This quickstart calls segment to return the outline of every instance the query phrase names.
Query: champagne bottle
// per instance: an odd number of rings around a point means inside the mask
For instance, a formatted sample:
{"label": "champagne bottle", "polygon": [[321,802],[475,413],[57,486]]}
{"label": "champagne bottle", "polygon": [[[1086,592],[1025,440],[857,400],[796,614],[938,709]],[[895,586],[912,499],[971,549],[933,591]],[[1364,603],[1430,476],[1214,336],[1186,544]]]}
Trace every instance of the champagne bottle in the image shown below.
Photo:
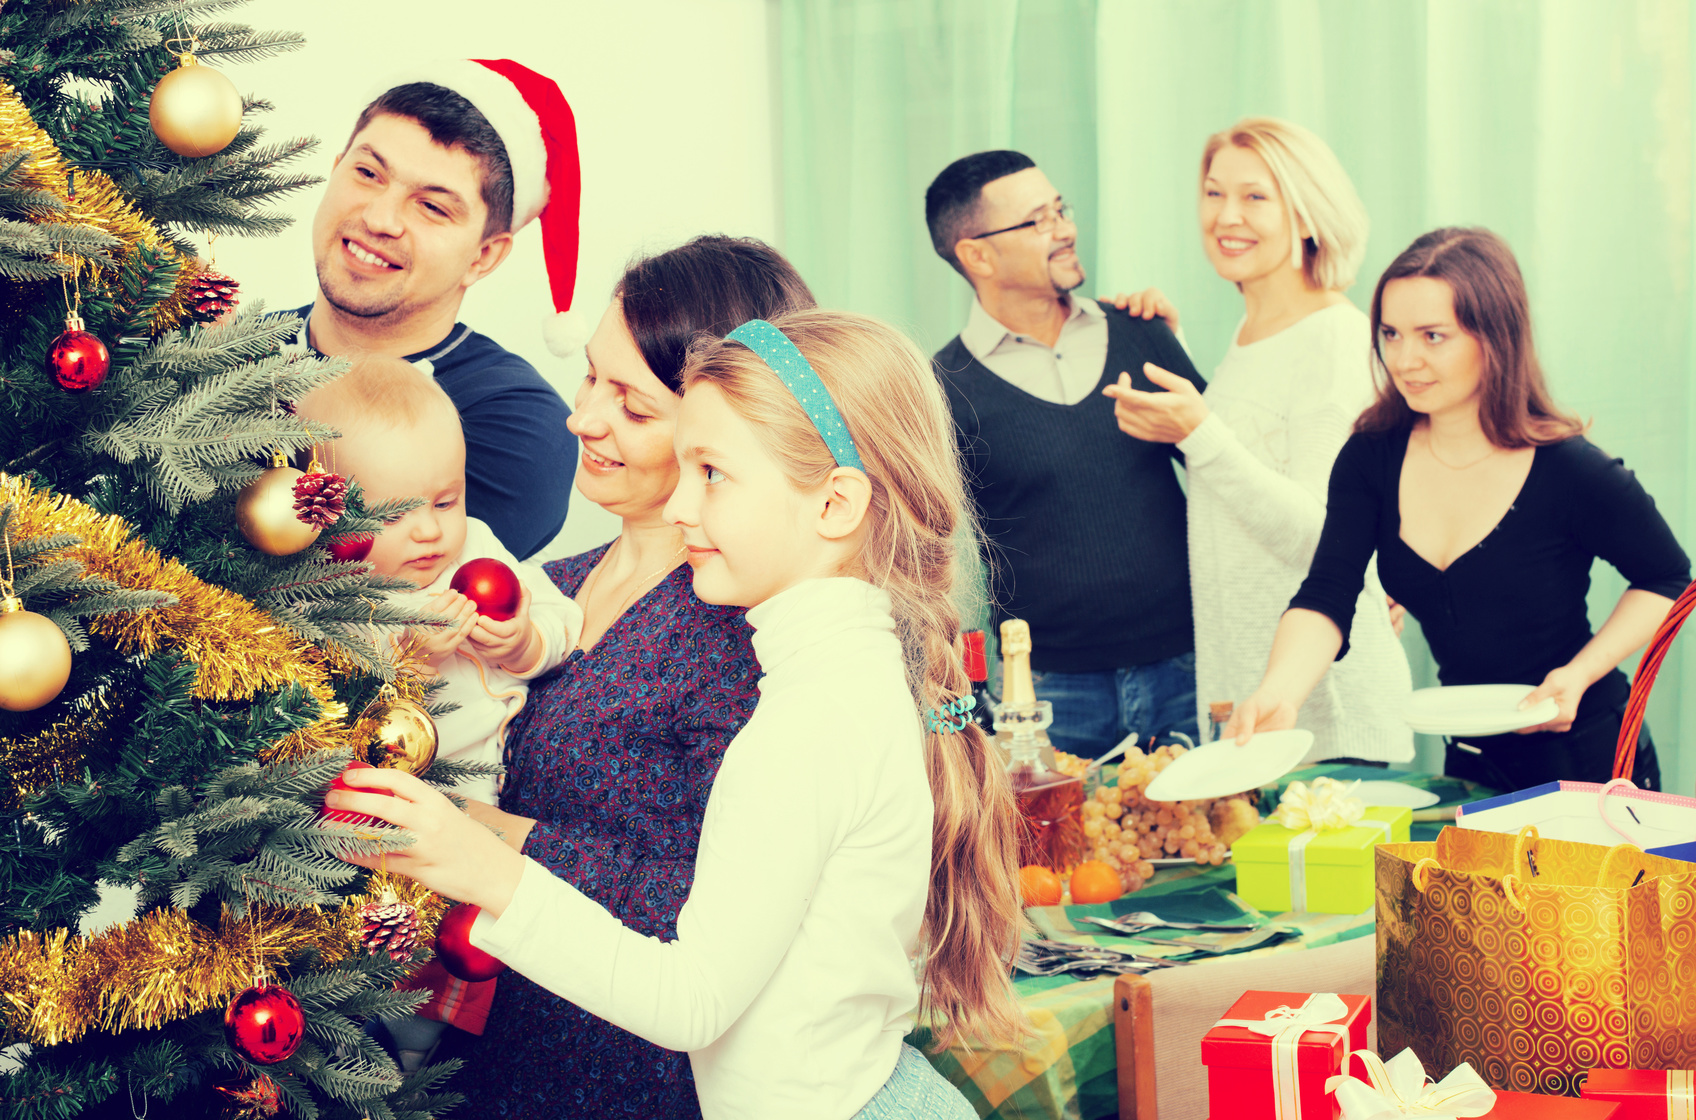
{"label": "champagne bottle", "polygon": [[1043,757],[1044,729],[1052,723],[1052,704],[1035,699],[1030,666],[1031,640],[1028,624],[1022,620],[1006,620],[1000,629],[1003,660],[1003,700],[996,710],[995,730],[1004,736],[1009,755],[1007,772],[1021,811],[1020,866],[1038,864],[1060,873],[1077,863],[1083,848],[1082,817],[1083,792],[1081,779],[1068,776],[1053,768]]}
{"label": "champagne bottle", "polygon": [[971,683],[971,692],[974,699],[973,718],[991,738],[995,735],[994,714],[995,703],[989,691],[984,632],[980,630],[964,631],[962,637],[964,651],[963,660],[967,675]]}

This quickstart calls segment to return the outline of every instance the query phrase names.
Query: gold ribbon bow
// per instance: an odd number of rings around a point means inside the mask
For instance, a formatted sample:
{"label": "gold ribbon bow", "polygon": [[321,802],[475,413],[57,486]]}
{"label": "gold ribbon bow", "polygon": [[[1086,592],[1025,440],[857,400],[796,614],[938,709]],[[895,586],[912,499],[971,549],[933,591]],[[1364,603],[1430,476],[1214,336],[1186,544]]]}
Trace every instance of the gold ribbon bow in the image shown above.
{"label": "gold ribbon bow", "polygon": [[1326,1091],[1335,1094],[1343,1120],[1403,1120],[1408,1117],[1423,1120],[1453,1120],[1484,1116],[1495,1108],[1496,1094],[1467,1063],[1463,1063],[1433,1085],[1412,1049],[1405,1049],[1386,1063],[1370,1051],[1357,1052],[1371,1085],[1345,1073],[1327,1080]]}

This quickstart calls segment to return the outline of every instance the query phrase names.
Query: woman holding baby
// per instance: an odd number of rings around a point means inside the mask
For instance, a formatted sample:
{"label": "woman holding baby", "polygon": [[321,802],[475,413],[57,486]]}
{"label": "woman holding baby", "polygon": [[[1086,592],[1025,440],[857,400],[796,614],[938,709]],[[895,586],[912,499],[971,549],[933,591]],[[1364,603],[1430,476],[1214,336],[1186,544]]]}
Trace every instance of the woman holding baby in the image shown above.
{"label": "woman holding baby", "polygon": [[[758,672],[742,610],[705,604],[694,595],[680,532],[660,516],[679,479],[671,436],[682,399],[680,377],[689,342],[700,332],[721,336],[745,321],[814,305],[810,291],[782,255],[753,239],[706,236],[629,266],[586,350],[589,366],[568,425],[583,447],[575,487],[586,498],[622,518],[622,532],[611,544],[544,565],[549,578],[584,611],[583,634],[556,674],[533,685],[527,705],[509,730],[500,810],[473,804],[472,814],[500,830],[509,843],[567,880],[635,930],[668,940],[692,882],[701,818],[723,751],[754,710]],[[500,976],[482,1040],[452,1086],[468,1097],[456,1116],[540,1119],[567,1115],[689,1117],[700,1115],[688,1058],[621,1031],[510,971]]]}

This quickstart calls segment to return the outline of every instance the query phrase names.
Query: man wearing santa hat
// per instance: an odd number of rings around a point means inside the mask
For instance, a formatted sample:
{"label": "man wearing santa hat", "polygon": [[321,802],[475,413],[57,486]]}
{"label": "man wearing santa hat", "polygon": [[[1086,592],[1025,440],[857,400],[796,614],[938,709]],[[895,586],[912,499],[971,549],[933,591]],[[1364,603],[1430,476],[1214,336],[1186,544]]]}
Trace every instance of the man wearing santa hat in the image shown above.
{"label": "man wearing santa hat", "polygon": [[556,321],[545,330],[551,350],[570,353],[573,331],[563,323],[573,295],[578,241],[579,171],[573,114],[555,83],[509,60],[461,60],[430,65],[396,80],[362,112],[330,178],[311,231],[319,287],[314,303],[302,309],[299,341],[328,356],[373,354],[401,357],[436,379],[460,411],[466,441],[467,513],[487,523],[513,555],[528,557],[550,541],[565,521],[577,452],[565,402],[528,362],[456,320],[465,292],[507,259],[515,233],[534,220],[541,229]]}

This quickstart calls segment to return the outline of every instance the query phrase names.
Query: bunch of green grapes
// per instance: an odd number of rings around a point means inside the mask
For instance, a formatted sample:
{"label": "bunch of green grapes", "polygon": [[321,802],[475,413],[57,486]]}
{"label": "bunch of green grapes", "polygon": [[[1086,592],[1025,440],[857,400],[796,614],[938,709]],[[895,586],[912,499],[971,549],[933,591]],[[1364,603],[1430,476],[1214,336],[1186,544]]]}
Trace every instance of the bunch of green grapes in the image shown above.
{"label": "bunch of green grapes", "polygon": [[1117,784],[1098,787],[1083,806],[1083,831],[1091,856],[1116,868],[1127,891],[1138,890],[1153,873],[1152,859],[1181,857],[1205,866],[1222,864],[1232,842],[1260,822],[1249,793],[1218,799],[1178,802],[1156,802],[1146,799],[1145,788],[1161,770],[1186,751],[1181,745],[1160,746],[1148,754],[1131,747],[1117,769]]}

